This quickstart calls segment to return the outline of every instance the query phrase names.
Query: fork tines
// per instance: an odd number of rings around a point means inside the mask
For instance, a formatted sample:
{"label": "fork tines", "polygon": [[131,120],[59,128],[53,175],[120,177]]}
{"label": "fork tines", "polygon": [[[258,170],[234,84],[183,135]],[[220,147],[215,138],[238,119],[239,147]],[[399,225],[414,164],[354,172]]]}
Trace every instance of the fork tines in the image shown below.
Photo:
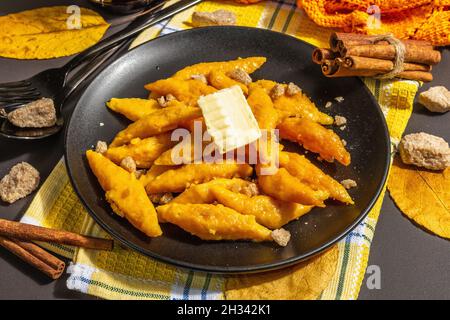
{"label": "fork tines", "polygon": [[37,89],[33,87],[31,81],[27,80],[20,81],[10,82],[0,84],[0,102],[5,103],[24,103],[29,102],[35,100],[40,97],[41,93]]}
{"label": "fork tines", "polygon": [[7,88],[18,88],[27,87],[31,86],[31,82],[27,80],[22,80],[20,81],[11,82],[1,83],[0,85],[0,89]]}

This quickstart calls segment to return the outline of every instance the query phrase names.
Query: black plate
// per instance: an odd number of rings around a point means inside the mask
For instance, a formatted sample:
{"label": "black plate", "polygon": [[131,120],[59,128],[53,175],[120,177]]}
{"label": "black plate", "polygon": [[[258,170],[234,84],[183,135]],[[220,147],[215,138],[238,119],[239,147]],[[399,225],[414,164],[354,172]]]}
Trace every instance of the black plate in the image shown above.
{"label": "black plate", "polygon": [[[324,250],[345,236],[366,216],[380,192],[387,175],[389,159],[389,138],[384,118],[375,100],[359,78],[328,79],[322,75],[319,67],[311,62],[312,46],[287,35],[260,29],[237,27],[211,27],[178,32],[155,39],[130,51],[109,66],[96,77],[81,96],[67,126],[65,158],[72,184],[88,211],[99,224],[116,239],[131,248],[151,257],[180,266],[199,270],[222,273],[233,272],[252,272],[278,268],[309,258]],[[146,83],[167,77],[183,67],[199,62],[228,60],[250,56],[265,56],[269,59],[264,66],[253,75],[254,79],[271,79],[281,82],[296,82],[321,107],[338,96],[343,96],[345,101],[325,111],[331,114],[338,114],[346,117],[348,121],[345,131],[335,130],[347,143],[353,162],[347,167],[337,164],[318,163],[320,167],[339,181],[348,178],[356,180],[359,186],[350,191],[356,205],[347,206],[331,202],[323,209],[318,208],[300,219],[285,226],[293,234],[289,245],[283,248],[271,243],[255,243],[242,241],[220,242],[201,241],[173,225],[163,225],[163,236],[151,240],[134,228],[125,220],[113,214],[95,177],[88,167],[84,153],[99,140],[111,141],[115,134],[129,123],[120,116],[109,111],[104,103],[112,97],[146,97],[148,93],[143,87]]]}

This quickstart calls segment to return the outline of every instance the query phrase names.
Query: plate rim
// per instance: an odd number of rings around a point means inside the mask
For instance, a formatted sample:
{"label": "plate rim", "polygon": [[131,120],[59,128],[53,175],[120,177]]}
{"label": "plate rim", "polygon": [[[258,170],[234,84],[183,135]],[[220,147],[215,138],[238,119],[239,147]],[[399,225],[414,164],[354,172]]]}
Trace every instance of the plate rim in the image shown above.
{"label": "plate rim", "polygon": [[84,95],[90,84],[103,74],[109,66],[113,65],[141,46],[148,45],[160,39],[167,38],[186,33],[207,31],[213,29],[227,29],[231,28],[254,32],[270,33],[285,37],[292,38],[303,43],[312,48],[316,48],[313,45],[288,34],[267,29],[241,26],[212,26],[182,30],[159,36],[155,38],[140,44],[130,49],[93,77],[90,82],[77,96],[77,100],[74,107],[71,111],[64,129],[64,160],[70,183],[83,206],[92,218],[112,237],[127,247],[139,253],[162,262],[184,269],[210,273],[215,274],[245,274],[263,272],[288,267],[293,265],[310,259],[317,255],[326,251],[349,234],[359,224],[364,220],[379,198],[382,192],[388,176],[391,157],[390,137],[386,119],[378,102],[359,76],[357,81],[361,82],[363,89],[368,95],[370,100],[377,106],[377,111],[380,116],[384,134],[386,152],[383,175],[374,195],[365,209],[361,211],[357,219],[350,224],[339,236],[323,244],[319,247],[304,255],[300,256],[296,256],[275,262],[260,264],[252,266],[229,267],[225,266],[206,266],[188,262],[184,262],[152,252],[147,251],[118,234],[101,219],[90,207],[83,198],[80,193],[77,185],[74,181],[72,172],[68,160],[68,153],[67,142],[69,129],[74,112],[79,106],[79,102]]}

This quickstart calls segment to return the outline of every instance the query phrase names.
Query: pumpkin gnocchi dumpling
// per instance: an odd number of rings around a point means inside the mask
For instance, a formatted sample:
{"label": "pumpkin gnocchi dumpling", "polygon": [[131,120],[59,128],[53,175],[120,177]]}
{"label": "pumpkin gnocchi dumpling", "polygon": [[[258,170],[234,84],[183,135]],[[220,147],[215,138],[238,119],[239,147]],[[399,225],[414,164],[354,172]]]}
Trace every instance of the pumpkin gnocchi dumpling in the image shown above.
{"label": "pumpkin gnocchi dumpling", "polygon": [[138,168],[150,168],[154,161],[164,152],[173,146],[175,142],[171,140],[171,133],[165,133],[144,139],[136,138],[132,139],[129,144],[110,148],[105,152],[105,156],[118,165],[124,158],[129,157],[133,158]]}
{"label": "pumpkin gnocchi dumpling", "polygon": [[181,121],[179,124],[180,127],[186,129],[192,133],[195,129],[197,125],[202,131],[200,132],[205,132],[207,129],[206,124],[203,117],[197,117],[199,118],[190,119],[185,121]]}
{"label": "pumpkin gnocchi dumpling", "polygon": [[240,87],[245,95],[249,94],[248,93],[248,89],[246,85],[231,78],[221,71],[217,70],[214,70],[209,73],[208,78],[210,85],[219,90],[227,88],[229,88],[236,85]]}
{"label": "pumpkin gnocchi dumpling", "polygon": [[287,223],[298,218],[307,213],[312,209],[312,206],[307,206],[296,203],[277,200],[265,195],[256,195],[252,197],[239,193],[231,191],[221,186],[212,186],[211,190],[214,197],[218,202],[241,213],[241,214],[254,216],[259,224],[271,229],[276,229],[280,228]]}
{"label": "pumpkin gnocchi dumpling", "polygon": [[303,93],[298,93],[292,96],[283,95],[278,97],[274,100],[274,105],[275,109],[279,110],[281,114],[285,117],[303,117],[315,122],[317,122],[323,125],[329,125],[333,124],[334,120],[332,117],[324,113],[320,112],[313,102]]}
{"label": "pumpkin gnocchi dumpling", "polygon": [[312,163],[305,157],[296,153],[285,152],[281,152],[279,159],[280,166],[284,168],[292,175],[315,190],[323,190],[329,192],[331,198],[347,204],[352,204],[354,203],[347,191],[341,184],[326,174]]}
{"label": "pumpkin gnocchi dumpling", "polygon": [[261,130],[262,129],[271,130],[276,128],[278,121],[278,114],[275,109],[271,99],[264,89],[257,87],[250,89],[249,95],[247,99],[248,104],[251,108]]}
{"label": "pumpkin gnocchi dumpling", "polygon": [[107,107],[114,111],[123,115],[127,118],[132,121],[136,121],[152,113],[161,109],[161,108],[157,101],[153,99],[127,98],[113,98],[106,103]]}
{"label": "pumpkin gnocchi dumpling", "polygon": [[230,179],[218,178],[205,183],[193,185],[191,186],[182,193],[172,200],[172,203],[178,203],[185,204],[189,203],[196,204],[209,204],[213,203],[216,199],[212,191],[212,187],[219,186],[225,188],[234,192],[246,192],[251,188],[254,183],[249,181],[237,178]]}
{"label": "pumpkin gnocchi dumpling", "polygon": [[259,139],[257,144],[259,151],[259,155],[265,160],[262,162],[271,162],[274,158],[273,152],[277,152],[277,150],[272,150],[272,146],[276,143],[276,138],[273,131],[276,127],[278,123],[278,114],[273,106],[272,100],[263,88],[259,87],[251,87],[247,101],[258,123],[260,129],[264,130],[262,138]]}
{"label": "pumpkin gnocchi dumpling", "polygon": [[160,165],[176,165],[185,164],[202,161],[203,153],[205,147],[212,142],[208,142],[202,141],[201,146],[197,145],[195,139],[188,139],[192,141],[184,140],[178,143],[172,148],[165,151],[155,160],[155,164]]}
{"label": "pumpkin gnocchi dumpling", "polygon": [[254,216],[243,215],[234,210],[221,205],[203,204],[185,204],[171,203],[169,204],[157,207],[158,217],[162,223],[169,222],[178,226],[184,230],[204,240],[252,240],[257,242],[264,241],[272,241],[271,232],[272,231],[257,223]]}
{"label": "pumpkin gnocchi dumpling", "polygon": [[249,57],[235,60],[219,62],[208,62],[196,64],[186,67],[176,73],[171,77],[184,80],[189,79],[194,75],[208,75],[212,70],[220,71],[226,74],[236,69],[240,69],[250,74],[260,68],[266,61],[266,57]]}
{"label": "pumpkin gnocchi dumpling", "polygon": [[119,132],[112,142],[110,147],[115,147],[123,145],[135,138],[145,138],[169,131],[175,129],[181,121],[183,121],[200,117],[202,113],[200,108],[192,107],[188,107],[184,105],[179,105],[177,106],[167,107],[152,113],[131,124],[123,130]]}
{"label": "pumpkin gnocchi dumpling", "polygon": [[148,183],[156,178],[156,177],[169,170],[174,169],[174,166],[165,166],[157,165],[153,164],[148,171],[139,178],[140,183],[145,187]]}
{"label": "pumpkin gnocchi dumpling", "polygon": [[275,174],[269,175],[259,175],[258,182],[261,189],[264,193],[276,199],[283,201],[299,203],[305,205],[313,205],[323,207],[325,206],[323,202],[329,196],[328,192],[320,190],[314,190],[308,185],[303,183],[292,175],[284,168],[279,168]]}
{"label": "pumpkin gnocchi dumpling", "polygon": [[198,184],[206,182],[216,178],[230,178],[239,177],[243,178],[251,175],[253,171],[252,167],[247,164],[229,163],[217,164],[219,163],[201,163],[199,164],[190,164],[184,165],[179,168],[166,171],[151,181],[146,186],[146,190],[148,194],[171,192],[183,192],[190,184]]}
{"label": "pumpkin gnocchi dumpling", "polygon": [[197,106],[197,102],[200,96],[209,94],[213,93],[217,91],[214,87],[210,86],[199,80],[182,80],[174,78],[170,78],[166,79],[158,80],[152,83],[145,85],[145,88],[153,93],[161,96],[165,96],[169,94],[173,95],[177,100],[182,102],[189,106]]}
{"label": "pumpkin gnocchi dumpling", "polygon": [[280,137],[298,143],[308,150],[315,153],[319,153],[320,157],[329,162],[336,160],[347,167],[350,163],[351,159],[350,155],[345,148],[339,136],[331,130],[324,127],[318,123],[305,118],[288,118],[278,125]]}
{"label": "pumpkin gnocchi dumpling", "polygon": [[267,94],[269,94],[274,86],[278,83],[277,82],[270,80],[261,79],[251,83],[250,85],[249,83],[249,88],[250,90],[258,88],[263,89],[264,89]]}
{"label": "pumpkin gnocchi dumpling", "polygon": [[[287,84],[280,84],[274,81],[268,80],[259,80],[249,85],[250,91],[254,88],[259,88],[264,89],[267,94],[271,95],[274,107],[278,112],[280,118],[283,119],[290,117],[304,117],[306,118],[324,125],[331,125],[335,120],[330,116],[321,112],[311,100],[302,91],[291,95],[286,94],[287,88]],[[284,91],[280,94],[276,95],[271,94],[272,90],[276,85],[284,87]]]}
{"label": "pumpkin gnocchi dumpling", "polygon": [[157,215],[154,207],[148,197],[142,184],[136,179],[135,175],[118,166],[101,154],[88,149],[86,154],[90,167],[94,174],[97,178],[102,188],[106,193],[106,199],[110,204],[114,212],[120,216],[125,218],[135,227],[150,237],[156,237],[161,235],[162,231],[158,223]]}

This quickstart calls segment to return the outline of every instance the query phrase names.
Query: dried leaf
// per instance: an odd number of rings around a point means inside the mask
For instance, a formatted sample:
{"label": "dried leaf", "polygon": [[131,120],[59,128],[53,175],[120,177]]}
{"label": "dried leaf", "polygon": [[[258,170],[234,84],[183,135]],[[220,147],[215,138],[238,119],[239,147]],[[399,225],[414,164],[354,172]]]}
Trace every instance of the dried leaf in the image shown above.
{"label": "dried leaf", "polygon": [[4,57],[22,59],[45,59],[71,55],[82,51],[99,41],[109,26],[101,16],[95,12],[89,9],[81,8],[77,13],[78,7],[74,7],[73,10],[68,10],[68,6],[57,6],[53,7],[47,7],[24,11],[0,17],[0,56]]}
{"label": "dried leaf", "polygon": [[391,196],[398,207],[405,215],[426,229],[442,237],[450,239],[450,167],[442,172],[435,172],[406,165],[397,159],[392,166],[388,187]]}
{"label": "dried leaf", "polygon": [[263,300],[267,299],[278,300],[310,300],[317,299],[330,282],[336,271],[338,260],[339,250],[336,244],[328,251],[308,261],[284,269],[251,275],[234,276],[227,278],[225,295],[226,299],[235,300]]}

